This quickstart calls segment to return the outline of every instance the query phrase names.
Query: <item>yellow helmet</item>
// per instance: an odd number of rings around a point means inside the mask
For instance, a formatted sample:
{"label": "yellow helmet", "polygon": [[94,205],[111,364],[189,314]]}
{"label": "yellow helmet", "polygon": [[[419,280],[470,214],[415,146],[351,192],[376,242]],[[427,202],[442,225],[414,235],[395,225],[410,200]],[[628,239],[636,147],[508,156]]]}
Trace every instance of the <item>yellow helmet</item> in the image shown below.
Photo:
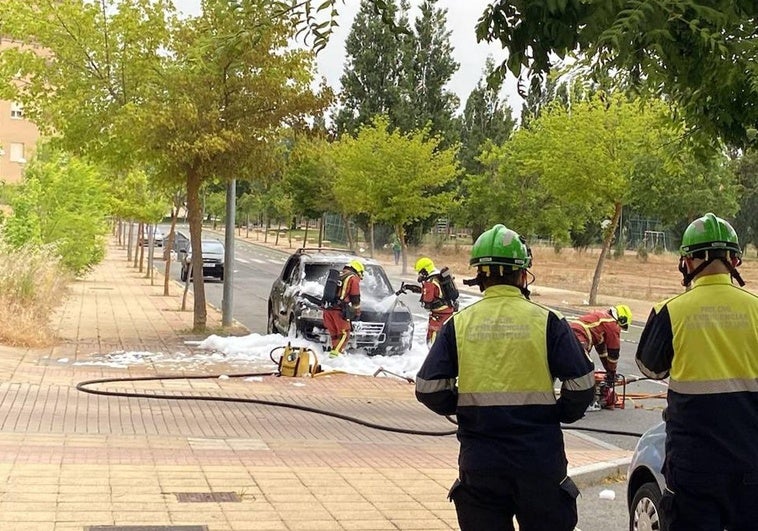
{"label": "yellow helmet", "polygon": [[611,315],[617,322],[622,329],[627,330],[629,325],[632,321],[632,313],[630,308],[626,305],[616,305],[609,309]]}
{"label": "yellow helmet", "polygon": [[432,272],[435,268],[433,262],[430,258],[426,257],[421,257],[416,261],[414,268],[417,273],[421,272],[423,269],[428,274]]}
{"label": "yellow helmet", "polygon": [[364,275],[365,269],[364,265],[358,260],[353,260],[349,262],[348,267],[352,268],[359,276],[362,279]]}

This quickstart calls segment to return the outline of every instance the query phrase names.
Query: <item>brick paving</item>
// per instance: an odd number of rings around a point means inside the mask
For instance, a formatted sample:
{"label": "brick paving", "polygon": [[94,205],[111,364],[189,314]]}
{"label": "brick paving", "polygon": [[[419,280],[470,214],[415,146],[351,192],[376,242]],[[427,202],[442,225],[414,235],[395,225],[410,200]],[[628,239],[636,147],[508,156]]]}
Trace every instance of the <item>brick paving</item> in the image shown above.
{"label": "brick paving", "polygon": [[[213,531],[262,530],[310,530],[457,529],[454,509],[445,496],[456,474],[457,442],[454,436],[428,437],[374,430],[342,420],[297,410],[243,403],[92,396],[75,390],[76,382],[96,378],[154,375],[159,369],[146,363],[126,370],[74,364],[93,355],[117,351],[192,352],[184,340],[191,337],[192,313],[179,311],[182,290],[172,280],[170,297],[163,297],[163,277],[157,272],[153,282],[126,262],[124,251],[112,244],[105,260],[86,279],[75,282],[67,299],[54,318],[60,343],[45,349],[0,348],[0,531],[66,531],[138,526],[156,530],[176,526]],[[268,377],[256,382],[237,379],[185,380],[103,384],[96,388],[125,392],[153,392],[178,395],[225,396],[308,405],[379,424],[431,431],[449,431],[453,426],[416,403],[412,385],[398,379],[337,375],[302,380]],[[577,433],[565,432],[570,469],[576,477],[622,467],[630,453]],[[180,502],[177,492],[208,498],[220,492],[241,501]],[[208,326],[220,325],[220,313],[209,307]],[[222,367],[204,367],[210,374],[227,371]]]}

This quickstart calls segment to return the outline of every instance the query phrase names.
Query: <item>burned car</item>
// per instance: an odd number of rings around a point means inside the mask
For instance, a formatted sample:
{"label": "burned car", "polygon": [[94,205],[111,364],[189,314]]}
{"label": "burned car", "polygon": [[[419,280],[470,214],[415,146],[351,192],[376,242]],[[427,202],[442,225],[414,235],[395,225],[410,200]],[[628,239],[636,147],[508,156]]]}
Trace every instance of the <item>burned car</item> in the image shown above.
{"label": "burned car", "polygon": [[365,266],[364,277],[360,284],[361,294],[361,320],[354,322],[348,350],[363,349],[368,355],[385,354],[401,354],[411,348],[414,328],[413,318],[409,309],[397,296],[382,266],[373,260],[357,256],[345,250],[313,249],[301,248],[288,258],[280,275],[273,283],[268,302],[268,333],[275,333],[308,339],[330,348],[329,334],[324,327],[320,302],[323,295],[324,286],[330,269],[341,270],[350,260],[359,259]]}

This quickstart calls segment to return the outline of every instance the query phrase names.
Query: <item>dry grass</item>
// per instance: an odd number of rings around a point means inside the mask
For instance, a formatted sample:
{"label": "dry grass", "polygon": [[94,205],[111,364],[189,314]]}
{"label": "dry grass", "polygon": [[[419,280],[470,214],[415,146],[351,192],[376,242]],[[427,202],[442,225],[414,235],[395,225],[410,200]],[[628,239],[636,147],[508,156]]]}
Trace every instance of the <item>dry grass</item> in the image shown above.
{"label": "dry grass", "polygon": [[[634,251],[627,251],[624,256],[607,258],[601,276],[598,294],[644,301],[658,301],[682,292],[681,275],[678,271],[678,254],[671,252],[660,254],[649,253],[646,261],[642,261]],[[559,254],[551,246],[533,245],[532,250],[534,257],[534,264],[531,270],[536,278],[536,286],[565,289],[589,294],[594,273],[599,256],[599,248],[580,252],[570,248],[563,248]],[[457,279],[471,278],[475,273],[468,263],[471,244],[467,241],[442,245],[425,245],[408,249],[407,262],[411,274],[416,260],[423,255],[432,258],[438,267],[446,266],[450,268]],[[746,254],[740,273],[747,283],[746,289],[758,294],[758,262],[755,249],[751,248]],[[375,257],[387,263],[394,263],[391,251],[379,248],[375,253]],[[264,245],[262,236],[251,231],[250,240]],[[286,238],[280,238],[279,249],[290,249]],[[269,239],[268,246],[273,247],[273,239]],[[293,249],[300,244],[293,240]]]}
{"label": "dry grass", "polygon": [[0,245],[0,305],[4,310],[0,315],[0,342],[13,346],[32,347],[46,346],[52,343],[53,337],[49,325],[50,317],[65,295],[68,276],[63,273],[58,256],[48,247],[39,248],[27,247],[13,249],[5,245]]}
{"label": "dry grass", "polygon": [[[657,301],[682,292],[681,275],[678,270],[678,254],[670,252],[657,255],[649,254],[646,261],[642,261],[633,251],[628,251],[624,256],[607,259],[604,264],[598,294],[649,301]],[[599,249],[592,249],[582,252],[571,249],[564,249],[559,253],[549,246],[534,246],[532,250],[534,258],[531,270],[536,278],[536,286],[566,289],[589,294],[594,273],[599,256]],[[409,249],[408,260],[410,268],[419,256],[431,256],[437,265],[450,267],[457,278],[469,278],[475,273],[468,263],[471,245],[458,244],[443,246],[425,246]],[[752,257],[745,257],[743,264],[739,269],[742,276],[747,282],[746,288],[755,292],[754,285],[758,283],[758,260],[752,252]],[[380,257],[390,259],[391,254],[383,252]]]}

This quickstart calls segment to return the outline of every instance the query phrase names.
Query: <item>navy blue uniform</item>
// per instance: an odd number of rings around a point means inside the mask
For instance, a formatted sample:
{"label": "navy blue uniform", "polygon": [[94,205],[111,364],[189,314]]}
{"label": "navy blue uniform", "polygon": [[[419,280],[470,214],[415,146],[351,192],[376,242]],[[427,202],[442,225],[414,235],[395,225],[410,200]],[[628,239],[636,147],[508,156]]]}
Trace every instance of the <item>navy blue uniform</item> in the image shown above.
{"label": "navy blue uniform", "polygon": [[671,522],[670,531],[758,530],[758,392],[758,297],[733,285],[728,274],[714,274],[696,278],[691,289],[654,307],[641,337],[636,356],[637,364],[645,375],[658,379],[670,377],[668,394],[666,456],[664,471],[668,488],[661,506]]}
{"label": "navy blue uniform", "polygon": [[[417,376],[416,397],[428,407],[441,415],[458,415],[459,462],[460,478],[451,491],[461,529],[479,531],[513,529],[514,514],[522,531],[552,530],[572,530],[576,523],[576,488],[566,475],[567,465],[560,422],[572,422],[582,417],[594,394],[594,366],[576,339],[564,318],[554,311],[525,299],[517,287],[497,284],[486,289],[484,299],[456,313],[442,328]],[[553,384],[556,378],[563,382],[560,398],[556,399]]]}

